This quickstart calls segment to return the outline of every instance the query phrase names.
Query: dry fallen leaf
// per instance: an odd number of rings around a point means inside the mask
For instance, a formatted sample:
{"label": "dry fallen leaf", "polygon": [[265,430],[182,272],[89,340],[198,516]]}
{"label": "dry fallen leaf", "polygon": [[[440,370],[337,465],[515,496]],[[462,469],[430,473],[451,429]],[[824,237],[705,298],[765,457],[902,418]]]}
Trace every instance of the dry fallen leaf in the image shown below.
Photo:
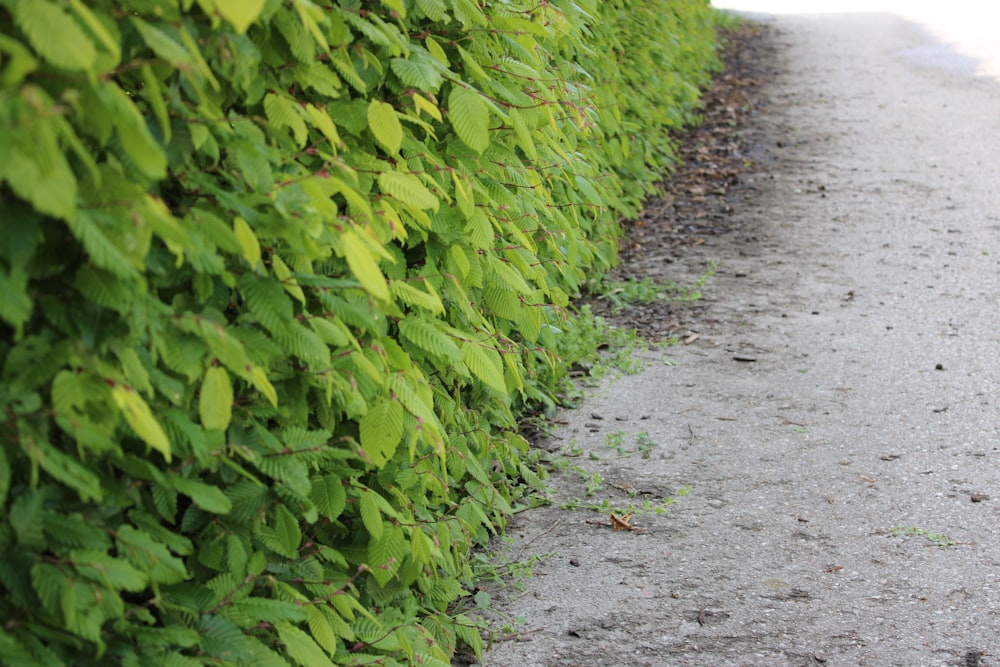
{"label": "dry fallen leaf", "polygon": [[613,513],[610,516],[612,528],[616,531],[632,531],[637,529],[629,523],[634,513],[629,513],[619,516]]}

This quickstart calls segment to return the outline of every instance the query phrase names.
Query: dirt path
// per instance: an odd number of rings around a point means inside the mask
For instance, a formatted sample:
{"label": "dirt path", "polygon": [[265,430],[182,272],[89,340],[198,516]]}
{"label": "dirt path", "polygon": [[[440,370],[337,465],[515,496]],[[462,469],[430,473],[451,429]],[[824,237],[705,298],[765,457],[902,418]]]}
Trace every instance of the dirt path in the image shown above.
{"label": "dirt path", "polygon": [[511,529],[507,557],[538,562],[523,591],[492,590],[497,622],[524,617],[485,657],[487,666],[754,665],[1000,665],[1000,187],[1000,85],[922,65],[923,34],[893,16],[781,17],[770,32],[778,53],[759,124],[773,160],[742,179],[757,194],[735,205],[742,227],[684,252],[668,265],[662,256],[648,257],[643,271],[680,282],[696,278],[713,259],[720,269],[706,289],[706,310],[690,326],[699,339],[651,356],[645,372],[610,383],[570,413],[548,444],[577,455],[556,482],[558,496],[617,506],[658,502],[685,486],[691,489],[663,514],[637,512],[630,522],[642,531],[611,530],[608,514],[548,507],[521,513]]}

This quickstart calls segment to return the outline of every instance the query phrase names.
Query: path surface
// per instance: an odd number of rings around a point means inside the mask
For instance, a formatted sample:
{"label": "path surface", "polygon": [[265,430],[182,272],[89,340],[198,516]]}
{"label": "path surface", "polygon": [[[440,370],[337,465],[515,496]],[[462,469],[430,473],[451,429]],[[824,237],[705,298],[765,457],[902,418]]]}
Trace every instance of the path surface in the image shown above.
{"label": "path surface", "polygon": [[[763,125],[774,160],[753,176],[760,195],[733,213],[746,219],[741,229],[688,252],[667,268],[678,282],[701,275],[707,260],[717,260],[720,272],[706,287],[707,312],[694,326],[701,338],[650,358],[647,370],[604,387],[565,419],[550,443],[584,453],[568,461],[604,481],[591,502],[608,498],[616,507],[692,488],[661,516],[637,514],[631,521],[644,532],[615,531],[595,523],[608,515],[549,507],[519,514],[506,556],[523,560],[544,555],[522,591],[492,592],[497,617],[525,619],[486,655],[487,666],[758,665],[1000,665],[1000,84],[922,62],[927,34],[891,15],[839,15],[772,18],[779,54]],[[560,497],[585,496],[580,470],[570,470],[556,480]],[[620,437],[626,456],[608,446]]]}

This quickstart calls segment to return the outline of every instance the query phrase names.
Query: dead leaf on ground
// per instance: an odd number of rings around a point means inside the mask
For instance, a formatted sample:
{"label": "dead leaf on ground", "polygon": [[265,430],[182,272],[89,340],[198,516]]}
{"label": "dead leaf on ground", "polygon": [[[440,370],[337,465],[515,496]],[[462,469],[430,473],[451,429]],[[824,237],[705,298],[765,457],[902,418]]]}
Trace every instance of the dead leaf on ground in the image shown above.
{"label": "dead leaf on ground", "polygon": [[637,528],[632,526],[630,522],[633,515],[633,513],[627,513],[620,516],[613,513],[610,516],[612,528],[616,531],[634,531],[638,530]]}

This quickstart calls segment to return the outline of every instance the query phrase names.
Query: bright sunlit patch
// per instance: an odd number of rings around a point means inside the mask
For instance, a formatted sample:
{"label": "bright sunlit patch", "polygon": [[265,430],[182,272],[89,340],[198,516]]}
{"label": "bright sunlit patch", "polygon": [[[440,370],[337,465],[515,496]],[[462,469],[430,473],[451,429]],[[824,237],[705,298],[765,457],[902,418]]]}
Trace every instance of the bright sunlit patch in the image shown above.
{"label": "bright sunlit patch", "polygon": [[926,27],[934,38],[950,46],[963,55],[979,60],[978,74],[1000,79],[1000,42],[997,38],[997,27],[1000,20],[1000,3],[977,0],[875,0],[713,0],[713,5],[721,9],[768,14],[868,13],[875,12],[895,14]]}

